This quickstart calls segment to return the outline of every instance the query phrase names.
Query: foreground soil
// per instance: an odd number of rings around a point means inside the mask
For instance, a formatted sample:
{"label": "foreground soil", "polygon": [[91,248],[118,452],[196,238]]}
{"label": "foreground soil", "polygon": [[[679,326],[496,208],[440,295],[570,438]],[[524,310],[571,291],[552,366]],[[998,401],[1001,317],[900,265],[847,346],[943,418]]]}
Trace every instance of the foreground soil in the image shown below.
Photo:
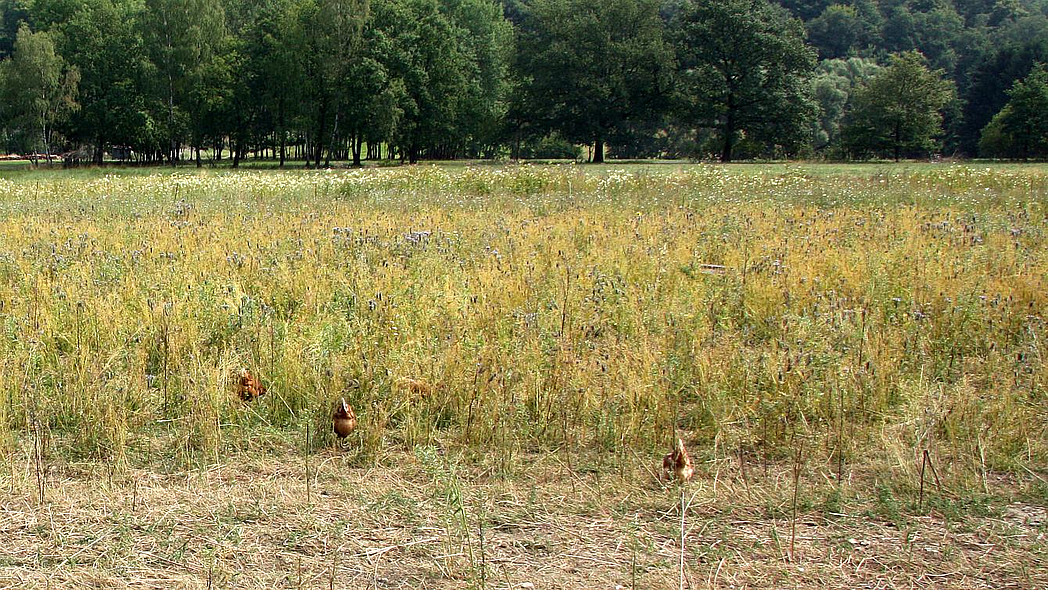
{"label": "foreground soil", "polygon": [[[617,465],[583,464],[562,453],[516,459],[503,476],[493,469],[457,467],[438,451],[427,458],[410,454],[384,456],[374,468],[350,467],[344,454],[334,451],[312,456],[308,467],[301,458],[238,460],[176,473],[71,465],[52,467],[45,480],[43,501],[31,462],[9,461],[0,478],[0,588],[91,587],[120,588],[579,588],[951,588],[1048,588],[1048,534],[1043,497],[1001,492],[974,503],[929,487],[923,507],[886,489],[859,494],[856,473],[838,490],[831,473],[805,472],[800,479],[794,513],[793,475],[788,466],[743,474],[729,463],[704,465],[685,488],[663,484],[636,457]],[[681,498],[685,502],[683,568],[681,562]]]}

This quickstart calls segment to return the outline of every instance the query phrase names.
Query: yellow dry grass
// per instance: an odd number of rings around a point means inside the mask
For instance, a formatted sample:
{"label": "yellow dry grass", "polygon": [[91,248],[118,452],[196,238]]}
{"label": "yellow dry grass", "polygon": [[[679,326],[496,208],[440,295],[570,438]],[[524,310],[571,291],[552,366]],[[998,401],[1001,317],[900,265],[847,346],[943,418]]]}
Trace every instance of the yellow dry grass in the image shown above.
{"label": "yellow dry grass", "polygon": [[[1048,178],[1040,169],[947,167],[810,175],[804,169],[692,167],[601,169],[520,166],[313,172],[25,175],[0,183],[0,453],[10,456],[32,446],[42,461],[91,460],[126,466],[180,468],[242,452],[265,453],[292,443],[302,450],[331,445],[329,407],[343,395],[357,411],[360,423],[352,447],[363,465],[384,449],[436,444],[497,455],[508,470],[517,454],[559,448],[654,455],[680,433],[700,457],[749,456],[763,462],[793,457],[800,448],[811,460],[844,465],[880,462],[890,478],[913,485],[924,449],[951,485],[980,487],[992,472],[1042,473],[1048,456],[1044,309],[1048,308]],[[225,385],[239,367],[247,367],[268,387],[268,394],[246,408]]]}

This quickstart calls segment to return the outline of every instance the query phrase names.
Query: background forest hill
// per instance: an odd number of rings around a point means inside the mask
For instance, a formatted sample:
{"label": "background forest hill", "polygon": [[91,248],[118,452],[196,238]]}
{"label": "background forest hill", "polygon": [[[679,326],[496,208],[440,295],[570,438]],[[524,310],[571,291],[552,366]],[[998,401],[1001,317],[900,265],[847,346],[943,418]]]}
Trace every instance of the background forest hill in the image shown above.
{"label": "background forest hill", "polygon": [[644,0],[0,0],[0,149],[41,159],[59,154],[71,163],[113,159],[160,163],[194,160],[197,165],[254,158],[304,161],[313,166],[368,159],[543,158],[712,158],[724,161],[753,158],[899,159],[946,156],[1040,158],[1048,153],[1048,0]]}

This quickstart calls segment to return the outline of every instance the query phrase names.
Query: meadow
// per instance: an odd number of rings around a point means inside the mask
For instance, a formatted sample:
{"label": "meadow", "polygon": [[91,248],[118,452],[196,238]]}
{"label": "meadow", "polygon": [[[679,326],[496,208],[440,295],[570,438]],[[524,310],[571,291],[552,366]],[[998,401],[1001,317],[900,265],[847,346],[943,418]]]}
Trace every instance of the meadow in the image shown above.
{"label": "meadow", "polygon": [[[51,502],[76,511],[79,498],[114,491],[134,514],[141,485],[166,498],[198,476],[218,498],[250,480],[287,482],[307,506],[316,506],[323,470],[334,470],[402,509],[420,489],[438,490],[434,514],[443,564],[430,572],[434,586],[508,587],[475,551],[499,505],[496,495],[475,496],[484,481],[516,486],[515,506],[532,505],[543,482],[573,490],[544,499],[553,506],[580,492],[631,513],[679,510],[684,500],[654,477],[662,455],[679,435],[697,460],[697,485],[725,519],[745,488],[749,506],[771,521],[796,523],[805,513],[854,514],[847,506],[873,506],[869,523],[940,514],[1000,515],[985,506],[1020,501],[1042,516],[1032,530],[1043,531],[1048,472],[1048,170],[1041,167],[943,165],[899,167],[737,166],[434,166],[332,171],[98,171],[6,173],[0,180],[0,465],[0,482],[24,517]],[[615,563],[624,577],[604,581],[675,588],[679,578],[672,551],[663,564],[641,518]],[[179,571],[178,585],[295,585],[294,561],[267,564],[253,579],[211,551]],[[25,523],[23,546],[0,558],[0,578],[39,585],[70,566],[69,552],[39,557],[56,540],[28,535]],[[324,550],[298,565],[298,586],[334,585],[338,567]],[[777,582],[800,586],[791,535],[775,528]],[[342,396],[354,407],[360,425],[342,446],[330,432],[331,405]],[[249,404],[234,395],[234,379],[241,368],[259,376],[269,392]],[[1045,551],[1043,540],[1013,548],[1032,588]],[[86,565],[108,582],[133,578],[103,558]],[[681,557],[680,572],[700,570],[706,554]],[[393,493],[406,469],[422,483]],[[572,586],[568,577],[547,587],[595,587],[594,577]],[[172,550],[144,570],[178,561]]]}

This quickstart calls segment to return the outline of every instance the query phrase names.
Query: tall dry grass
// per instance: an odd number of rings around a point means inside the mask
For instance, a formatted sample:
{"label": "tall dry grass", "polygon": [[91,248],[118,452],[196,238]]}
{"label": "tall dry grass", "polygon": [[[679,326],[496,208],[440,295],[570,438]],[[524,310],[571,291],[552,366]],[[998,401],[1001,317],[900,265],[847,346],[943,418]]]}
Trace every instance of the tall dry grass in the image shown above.
{"label": "tall dry grass", "polygon": [[[1048,459],[1045,311],[1048,307],[1048,178],[1042,172],[955,167],[868,174],[808,175],[803,169],[769,172],[713,167],[589,171],[576,167],[416,168],[377,172],[27,176],[0,184],[0,450],[12,460],[42,438],[48,458],[159,465],[218,460],[231,451],[268,452],[302,448],[306,423],[313,429],[310,446],[333,444],[327,422],[332,401],[345,395],[361,422],[350,451],[366,462],[384,447],[441,444],[498,455],[509,469],[518,454],[546,448],[587,449],[624,456],[664,447],[678,430],[706,457],[736,455],[749,462],[788,460],[800,443],[814,461],[879,462],[912,477],[926,448],[950,479],[973,484],[995,470],[1043,469]],[[247,406],[233,395],[230,381],[241,366],[261,377],[270,393]]]}

